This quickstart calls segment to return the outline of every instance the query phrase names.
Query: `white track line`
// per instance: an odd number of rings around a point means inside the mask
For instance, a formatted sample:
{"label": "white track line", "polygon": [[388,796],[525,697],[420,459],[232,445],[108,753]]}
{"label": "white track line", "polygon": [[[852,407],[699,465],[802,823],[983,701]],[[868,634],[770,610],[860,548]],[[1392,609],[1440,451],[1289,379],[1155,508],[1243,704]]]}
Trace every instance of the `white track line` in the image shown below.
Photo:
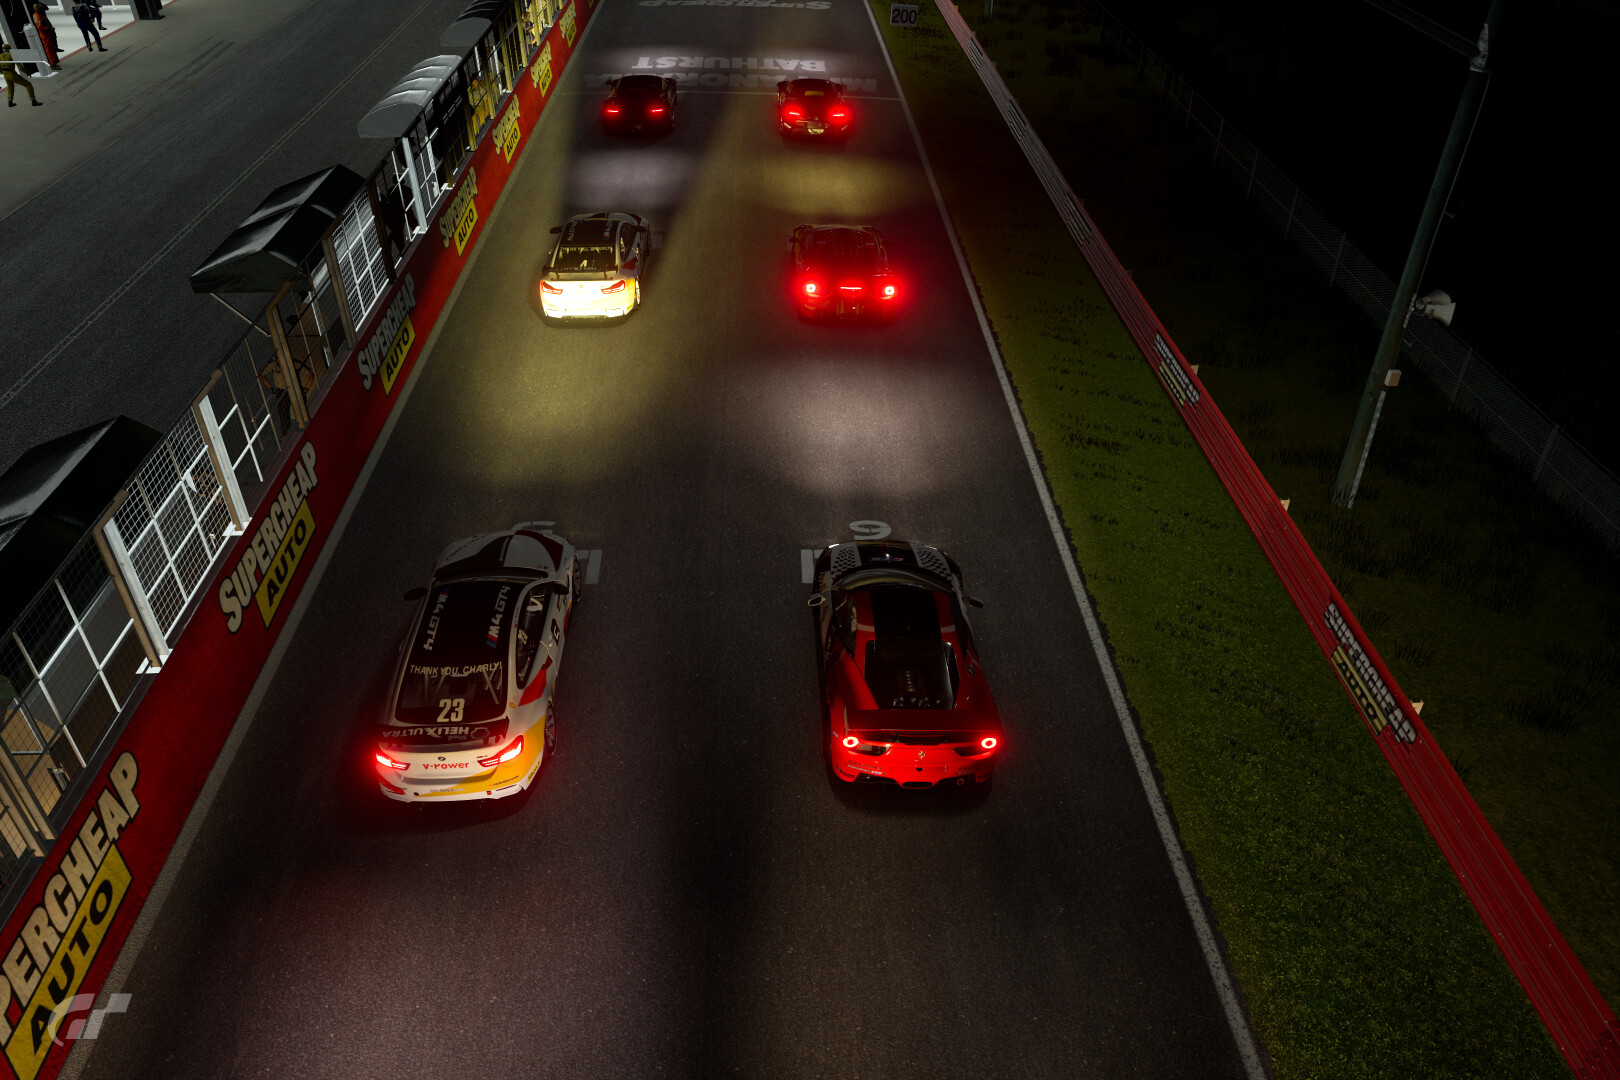
{"label": "white track line", "polygon": [[[417,385],[437,341],[484,248],[480,242],[475,248],[447,300],[400,397],[379,435],[280,634],[196,800],[98,996],[104,1004],[111,994],[122,991],[155,925],[217,795],[272,683],[356,508]],[[60,1071],[58,1080],[78,1080],[89,1060],[95,1043],[78,1039]],[[484,234],[494,229],[499,215],[526,160],[526,156],[519,160],[489,217]],[[600,9],[592,18],[574,51],[582,48],[586,37],[602,16]]]}
{"label": "white track line", "polygon": [[1144,748],[1129,711],[1122,686],[1084,586],[1004,364],[904,92],[870,5],[863,0],[862,5],[881,47],[950,244],[979,324],[1049,525],[1082,616],[1126,742],[1230,1028],[1249,1080],[1265,1080],[1267,1074],[1257,1045],[1208,918]]}
{"label": "white track line", "polygon": [[399,22],[394,32],[386,37],[341,80],[296,121],[185,225],[177,231],[148,259],[0,396],[0,410],[8,405],[74,343],[96,321],[104,315],[143,278],[163,260],[256,171],[273,156],[403,31],[434,0],[424,0],[419,6]]}

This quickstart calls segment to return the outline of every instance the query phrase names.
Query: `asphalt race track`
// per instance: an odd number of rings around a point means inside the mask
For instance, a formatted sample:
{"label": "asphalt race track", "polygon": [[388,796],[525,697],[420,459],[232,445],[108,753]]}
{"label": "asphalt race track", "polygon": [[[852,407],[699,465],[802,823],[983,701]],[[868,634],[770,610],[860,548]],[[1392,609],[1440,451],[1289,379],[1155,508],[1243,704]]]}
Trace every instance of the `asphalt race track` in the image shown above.
{"label": "asphalt race track", "polygon": [[[819,10],[605,3],[490,227],[383,455],[129,980],[130,1010],[105,1025],[85,1077],[1019,1077],[1241,1077],[1238,1054],[1133,767],[867,14],[850,0]],[[384,802],[369,776],[364,738],[410,609],[401,599],[450,540],[529,519],[549,519],[579,547],[604,551],[599,582],[586,588],[561,672],[557,753],[527,796],[494,804],[410,807]],[[813,634],[799,552],[847,537],[858,519],[949,549],[984,603],[974,630],[1008,728],[991,792],[851,790],[824,767]],[[583,76],[628,71],[639,57],[823,59],[830,75],[878,80],[855,104],[860,128],[847,147],[783,145],[767,89],[682,90],[677,132],[663,139],[611,141],[593,123],[601,94]],[[638,313],[621,326],[588,329],[543,327],[534,290],[556,224],[570,212],[636,210],[664,235]],[[911,296],[889,327],[801,325],[787,303],[786,240],[794,224],[827,220],[882,226]]]}

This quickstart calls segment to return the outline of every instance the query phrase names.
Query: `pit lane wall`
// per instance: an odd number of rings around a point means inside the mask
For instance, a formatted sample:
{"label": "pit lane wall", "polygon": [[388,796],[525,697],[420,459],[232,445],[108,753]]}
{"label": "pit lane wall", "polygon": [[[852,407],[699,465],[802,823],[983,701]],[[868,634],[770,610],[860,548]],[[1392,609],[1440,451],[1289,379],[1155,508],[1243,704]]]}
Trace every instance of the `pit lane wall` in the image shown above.
{"label": "pit lane wall", "polygon": [[379,434],[412,376],[423,348],[589,18],[595,0],[569,0],[473,153],[456,185],[446,193],[432,222],[401,260],[398,277],[358,336],[357,348],[342,359],[304,433],[286,445],[275,477],[242,537],[225,550],[171,654],[107,755],[94,785],[67,823],[0,933],[1,1042],[6,1050],[0,1080],[55,1077],[76,1037],[93,1036],[102,1019],[91,1007],[251,689],[323,549]]}
{"label": "pit lane wall", "polygon": [[1382,660],[1293,521],[1071,189],[953,3],[935,0],[941,15],[999,109],[1085,259],[1263,549],[1318,644],[1575,1074],[1583,1080],[1620,1080],[1620,1025]]}

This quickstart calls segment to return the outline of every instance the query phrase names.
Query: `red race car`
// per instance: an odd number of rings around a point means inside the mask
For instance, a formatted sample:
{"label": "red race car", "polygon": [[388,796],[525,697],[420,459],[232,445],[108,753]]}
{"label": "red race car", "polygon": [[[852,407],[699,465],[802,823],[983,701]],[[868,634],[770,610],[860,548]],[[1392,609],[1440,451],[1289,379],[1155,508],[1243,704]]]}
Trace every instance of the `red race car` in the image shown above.
{"label": "red race car", "polygon": [[961,570],[950,557],[932,546],[887,540],[861,540],[832,545],[815,560],[815,592],[808,601],[816,613],[829,724],[828,741],[832,770],[842,780],[921,788],[988,782],[1003,744],[1003,728],[972,639],[965,608],[983,606],[962,594]]}
{"label": "red race car", "polygon": [[793,291],[798,312],[803,319],[823,318],[891,321],[900,298],[900,281],[890,267],[882,231],[866,226],[826,225],[799,225],[788,243],[793,262]]}
{"label": "red race car", "polygon": [[842,84],[823,79],[795,79],[778,82],[778,130],[785,136],[799,135],[808,137],[841,139],[848,137],[854,118],[853,110],[843,96]]}

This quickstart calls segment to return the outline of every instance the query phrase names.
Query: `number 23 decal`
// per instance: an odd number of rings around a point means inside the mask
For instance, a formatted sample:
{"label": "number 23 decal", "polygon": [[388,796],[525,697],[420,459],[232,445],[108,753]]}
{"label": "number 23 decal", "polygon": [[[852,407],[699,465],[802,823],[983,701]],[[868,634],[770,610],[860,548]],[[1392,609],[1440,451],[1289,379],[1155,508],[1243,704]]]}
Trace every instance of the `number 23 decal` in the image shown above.
{"label": "number 23 decal", "polygon": [[438,722],[445,723],[456,723],[462,720],[464,714],[465,698],[442,698],[439,703],[441,712],[438,717]]}

